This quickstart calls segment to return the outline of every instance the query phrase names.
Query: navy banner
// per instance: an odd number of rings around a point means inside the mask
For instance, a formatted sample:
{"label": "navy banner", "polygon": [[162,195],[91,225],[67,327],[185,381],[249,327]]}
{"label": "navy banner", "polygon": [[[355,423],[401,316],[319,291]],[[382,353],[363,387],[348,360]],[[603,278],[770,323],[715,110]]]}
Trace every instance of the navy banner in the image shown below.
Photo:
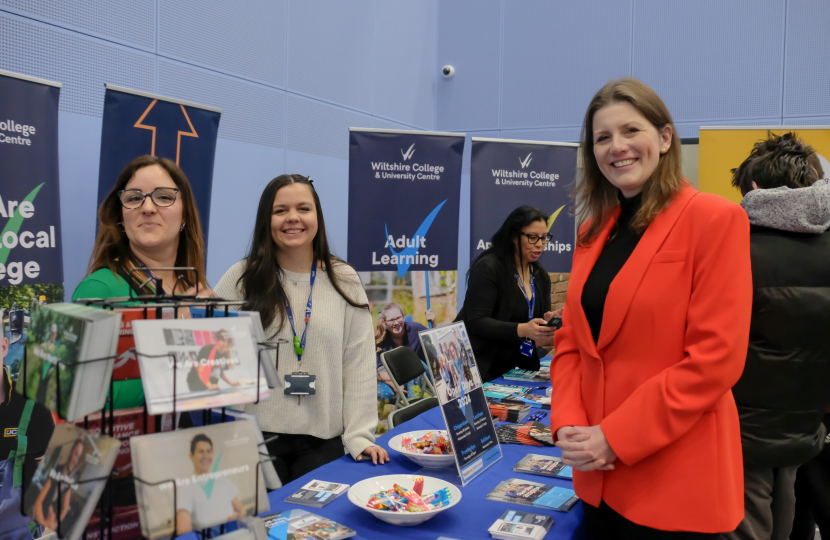
{"label": "navy banner", "polygon": [[126,165],[137,156],[149,154],[168,158],[176,162],[185,173],[192,187],[205,239],[209,238],[208,231],[215,149],[221,110],[118,87],[107,84],[105,95],[99,175],[98,198],[99,205],[112,188],[118,176]]}
{"label": "navy banner", "polygon": [[570,272],[575,239],[575,219],[568,214],[570,184],[576,176],[578,143],[554,143],[477,138],[473,138],[471,158],[471,195],[470,258],[471,264],[489,245],[489,241],[510,213],[516,208],[523,205],[533,206],[550,216],[548,223],[549,232],[553,237],[538,262],[549,272]]}
{"label": "navy banner", "polygon": [[63,268],[61,244],[58,154],[58,110],[61,84],[6,72],[0,70],[0,231],[0,299],[5,304],[0,307],[12,308],[11,303],[19,303],[23,299],[8,295],[7,287],[50,283],[62,288]]}
{"label": "navy banner", "polygon": [[348,224],[348,261],[358,271],[394,271],[402,278],[407,271],[432,270],[457,270],[457,260],[461,173],[464,135],[425,132],[391,131],[351,128],[350,133]]}

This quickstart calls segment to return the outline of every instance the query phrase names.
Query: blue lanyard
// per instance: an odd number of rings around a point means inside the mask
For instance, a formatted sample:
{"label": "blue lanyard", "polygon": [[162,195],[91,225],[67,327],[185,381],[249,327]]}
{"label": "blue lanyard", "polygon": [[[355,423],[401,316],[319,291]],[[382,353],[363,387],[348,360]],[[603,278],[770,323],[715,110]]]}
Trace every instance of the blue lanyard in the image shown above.
{"label": "blue lanyard", "polygon": [[302,363],[302,356],[305,348],[307,331],[309,324],[312,307],[312,294],[316,276],[316,259],[314,259],[312,264],[310,278],[310,290],[305,312],[305,327],[301,338],[298,337],[295,328],[293,314],[290,303],[285,292],[284,295],[285,307],[293,335],[293,346],[298,358],[298,362]]}
{"label": "blue lanyard", "polygon": [[517,271],[515,275],[519,283],[523,293],[524,297],[527,302],[528,306],[528,313],[529,321],[534,318],[535,302],[536,304],[535,289],[532,269],[529,274],[530,276],[530,284],[531,299],[527,301],[527,296],[526,291],[522,282],[521,278]]}

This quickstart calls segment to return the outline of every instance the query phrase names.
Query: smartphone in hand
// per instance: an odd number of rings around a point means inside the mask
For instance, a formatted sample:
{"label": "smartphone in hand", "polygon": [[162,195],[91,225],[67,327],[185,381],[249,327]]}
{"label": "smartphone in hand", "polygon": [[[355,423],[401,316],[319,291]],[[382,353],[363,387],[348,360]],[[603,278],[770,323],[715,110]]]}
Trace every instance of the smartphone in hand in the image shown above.
{"label": "smartphone in hand", "polygon": [[547,322],[546,327],[551,327],[557,329],[561,328],[563,323],[561,317],[553,317]]}

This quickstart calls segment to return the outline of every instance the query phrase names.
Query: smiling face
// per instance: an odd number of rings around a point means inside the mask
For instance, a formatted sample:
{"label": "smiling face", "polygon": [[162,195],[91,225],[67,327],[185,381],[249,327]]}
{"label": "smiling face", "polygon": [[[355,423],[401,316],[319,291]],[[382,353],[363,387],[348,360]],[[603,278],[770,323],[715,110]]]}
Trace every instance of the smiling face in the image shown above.
{"label": "smiling face", "polygon": [[271,232],[272,238],[278,250],[312,249],[312,243],[318,231],[317,213],[314,198],[310,188],[306,184],[295,183],[286,185],[277,191],[273,205],[271,221]]}
{"label": "smiling face", "polygon": [[531,222],[531,223],[524,227],[518,241],[518,245],[523,262],[536,262],[544,251],[545,245],[541,239],[534,244],[531,244],[526,235],[534,235],[538,237],[542,237],[548,234],[548,230],[547,223],[542,220]]}
{"label": "smiling face", "polygon": [[[122,208],[123,225],[131,247],[136,248],[140,251],[145,251],[163,250],[177,247],[183,220],[183,203],[179,194],[173,205],[168,207],[159,207],[152,201],[152,197],[146,197],[143,203],[139,208],[131,209]],[[148,194],[158,187],[177,188],[176,184],[170,176],[161,166],[152,165],[138,169],[131,180],[127,183],[124,189],[136,189]]]}
{"label": "smiling face", "polygon": [[387,310],[383,313],[385,326],[395,337],[400,336],[404,331],[405,327],[404,323],[405,321],[404,316],[398,308],[392,307]]}
{"label": "smiling face", "polygon": [[671,126],[665,126],[659,130],[630,103],[625,101],[612,103],[598,110],[593,117],[593,152],[600,170],[607,180],[621,191],[626,198],[632,197],[640,193],[657,166],[661,155],[670,148],[673,134]]}
{"label": "smiling face", "polygon": [[190,458],[194,466],[194,470],[195,474],[203,474],[209,472],[211,466],[213,461],[213,450],[211,444],[205,441],[198,441],[195,446],[194,452],[190,454]]}

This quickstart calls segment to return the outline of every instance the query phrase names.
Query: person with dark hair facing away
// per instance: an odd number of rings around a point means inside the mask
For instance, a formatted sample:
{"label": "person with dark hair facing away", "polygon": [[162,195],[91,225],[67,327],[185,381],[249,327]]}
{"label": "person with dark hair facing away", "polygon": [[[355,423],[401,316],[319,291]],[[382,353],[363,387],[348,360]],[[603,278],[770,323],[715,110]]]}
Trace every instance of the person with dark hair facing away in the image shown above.
{"label": "person with dark hair facing away", "polygon": [[177,487],[176,514],[176,533],[182,534],[196,530],[205,529],[207,525],[222,520],[226,522],[235,521],[245,516],[246,512],[238,496],[240,489],[225,475],[210,475],[213,471],[214,458],[212,441],[206,434],[198,433],[191,439],[189,456],[193,466],[193,477],[199,480]]}
{"label": "person with dark hair facing away", "polygon": [[809,158],[813,151],[791,132],[756,143],[746,160],[733,173],[733,184],[744,196],[741,204],[749,217],[752,267],[753,303],[748,353],[743,374],[733,390],[740,418],[743,453],[746,515],[738,528],[723,537],[730,540],[786,540],[790,535],[795,508],[794,486],[797,468],[821,452],[826,431],[821,419],[830,400],[830,335],[827,331],[827,315],[830,311],[830,232],[830,188],[826,181],[817,182],[818,175]]}
{"label": "person with dark hair facing away", "polygon": [[374,435],[378,422],[374,332],[366,295],[358,275],[348,264],[332,255],[329,248],[320,200],[311,180],[305,176],[287,174],[276,177],[265,188],[259,202],[249,255],[225,273],[215,288],[217,295],[226,299],[240,301],[244,309],[259,312],[269,340],[281,348],[278,370],[280,381],[287,376],[298,385],[312,374],[316,378],[314,393],[309,395],[285,395],[283,387],[272,390],[268,402],[243,406],[246,411],[256,413],[267,438],[279,433],[278,439],[268,443],[269,453],[276,458],[275,467],[284,484],[344,455],[344,448],[357,461],[368,459],[375,463],[385,463],[389,458],[386,450],[374,444]]}
{"label": "person with dark hair facing away", "polygon": [[[98,210],[98,230],[86,276],[76,288],[72,296],[73,301],[89,298],[107,298],[155,294],[154,281],[142,286],[149,278],[160,279],[165,293],[189,296],[197,293],[202,296],[212,296],[205,280],[204,244],[198,211],[189,181],[183,171],[171,160],[150,155],[138,156],[125,166]],[[116,409],[139,407],[145,402],[141,379],[114,382],[113,403]],[[176,273],[169,270],[153,270],[161,267],[191,267],[196,271]]]}
{"label": "person with dark hair facing away", "polygon": [[550,240],[547,224],[547,216],[538,209],[528,206],[522,206],[512,211],[491,239],[491,245],[475,259],[467,275],[468,281],[464,304],[454,322],[464,321],[483,382],[490,381],[517,367],[532,370],[540,369],[540,346],[549,345],[555,330],[544,325],[555,314],[551,310],[551,284],[549,276],[538,260]]}
{"label": "person with dark hair facing away", "polygon": [[705,539],[734,530],[743,517],[743,483],[739,420],[731,390],[743,371],[749,332],[752,296],[748,218],[739,206],[716,195],[697,192],[682,175],[680,140],[669,111],[655,91],[634,78],[610,81],[591,98],[583,123],[581,142],[584,170],[575,186],[576,210],[580,224],[561,328],[554,336],[550,425],[564,464],[572,466],[574,489],[582,501],[584,528],[592,538],[604,540]]}

